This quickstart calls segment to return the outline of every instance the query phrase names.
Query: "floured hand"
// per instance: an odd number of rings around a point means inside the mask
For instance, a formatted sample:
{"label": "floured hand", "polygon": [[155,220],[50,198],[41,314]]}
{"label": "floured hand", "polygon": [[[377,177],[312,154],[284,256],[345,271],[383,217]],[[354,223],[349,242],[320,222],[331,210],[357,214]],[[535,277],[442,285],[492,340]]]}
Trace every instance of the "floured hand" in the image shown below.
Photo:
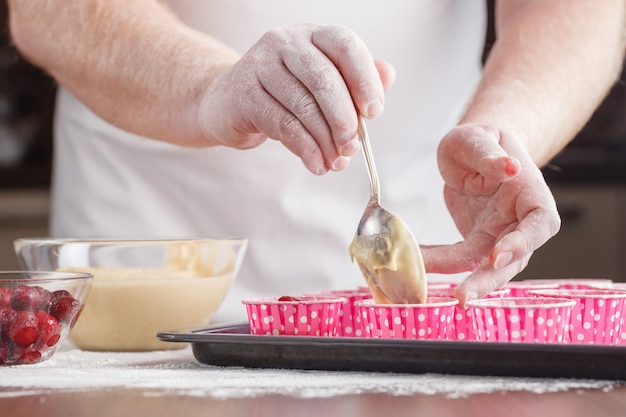
{"label": "floured hand", "polygon": [[439,169],[445,182],[444,193],[447,206],[465,241],[450,245],[422,247],[427,272],[442,273],[472,272],[458,288],[456,294],[463,307],[468,300],[481,297],[504,284],[525,268],[533,252],[559,231],[560,219],[554,199],[540,171],[521,144],[509,133],[490,126],[462,125],[452,130],[441,142],[438,151]]}
{"label": "floured hand", "polygon": [[357,124],[357,110],[368,119],[382,114],[384,103],[384,90],[393,83],[395,72],[389,64],[374,61],[365,45],[355,33],[342,26],[314,24],[310,23],[275,29],[268,32],[233,66],[215,79],[204,94],[199,115],[201,129],[208,141],[239,149],[251,148],[260,145],[268,137],[279,141],[302,160],[307,169],[316,174],[323,174],[330,170],[340,170],[348,165],[350,157],[360,150],[356,136]]}

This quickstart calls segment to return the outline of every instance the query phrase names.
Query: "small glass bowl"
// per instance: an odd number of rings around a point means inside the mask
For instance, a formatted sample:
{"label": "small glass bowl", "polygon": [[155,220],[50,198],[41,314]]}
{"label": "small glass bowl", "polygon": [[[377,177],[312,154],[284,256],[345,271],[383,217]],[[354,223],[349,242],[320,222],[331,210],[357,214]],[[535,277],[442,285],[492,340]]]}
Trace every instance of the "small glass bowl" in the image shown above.
{"label": "small glass bowl", "polygon": [[93,275],[88,273],[35,271],[1,271],[0,276],[0,364],[6,365],[36,363],[50,358],[64,341],[80,316],[92,285]]}

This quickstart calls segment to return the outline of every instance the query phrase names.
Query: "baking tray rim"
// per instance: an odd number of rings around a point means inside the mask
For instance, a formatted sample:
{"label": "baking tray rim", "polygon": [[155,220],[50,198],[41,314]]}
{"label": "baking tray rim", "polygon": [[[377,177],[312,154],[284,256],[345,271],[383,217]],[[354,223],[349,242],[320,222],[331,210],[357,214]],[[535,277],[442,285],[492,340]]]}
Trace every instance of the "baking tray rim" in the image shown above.
{"label": "baking tray rim", "polygon": [[346,345],[368,347],[383,347],[387,346],[409,348],[448,348],[473,350],[555,352],[594,354],[614,354],[621,353],[626,355],[626,346],[595,344],[539,343],[497,342],[488,342],[453,340],[397,339],[350,337],[295,336],[275,335],[254,335],[249,333],[249,325],[245,323],[235,323],[231,324],[218,324],[202,327],[186,328],[159,332],[156,337],[163,342],[192,343],[222,342],[248,344],[246,343],[277,345],[296,345],[309,346],[313,345],[330,346]]}

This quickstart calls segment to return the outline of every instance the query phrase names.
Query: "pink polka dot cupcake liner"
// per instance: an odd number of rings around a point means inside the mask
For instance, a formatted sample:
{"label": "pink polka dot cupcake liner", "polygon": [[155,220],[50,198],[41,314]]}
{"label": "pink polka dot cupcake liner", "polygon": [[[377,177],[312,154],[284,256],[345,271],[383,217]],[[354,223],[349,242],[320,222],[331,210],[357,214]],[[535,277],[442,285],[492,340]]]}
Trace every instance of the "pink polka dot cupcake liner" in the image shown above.
{"label": "pink polka dot cupcake liner", "polygon": [[510,281],[500,288],[504,289],[508,289],[509,291],[508,297],[514,297],[518,298],[523,297],[532,297],[531,291],[538,290],[557,289],[559,288],[559,284],[555,282],[527,282],[530,280],[524,280],[522,281]]}
{"label": "pink polka dot cupcake liner", "polygon": [[340,297],[345,299],[345,301],[342,305],[339,314],[339,318],[337,330],[337,336],[342,337],[363,337],[360,315],[356,313],[354,303],[359,300],[372,299],[371,293],[368,287],[362,288],[344,290],[336,290],[324,291],[313,294],[306,294],[309,295],[315,295],[335,297]]}
{"label": "pink polka dot cupcake liner", "polygon": [[[613,282],[610,288],[610,289],[625,290],[626,290],[626,282]],[[619,343],[621,345],[626,345],[626,320],[625,318],[625,322],[622,326],[622,330],[621,337]]]}
{"label": "pink polka dot cupcake liner", "polygon": [[[435,297],[454,297],[455,292],[457,287],[448,287],[446,288],[441,288],[429,289],[428,296]],[[501,298],[509,295],[510,291],[509,289],[499,289],[493,291],[483,298]]]}
{"label": "pink polka dot cupcake liner", "polygon": [[[613,281],[609,279],[599,278],[559,278],[555,279],[531,279],[520,281],[524,283],[535,285],[543,285],[547,284],[551,285],[556,284],[556,288],[552,289],[609,289],[613,286]],[[541,289],[541,288],[534,288],[534,290]],[[549,288],[542,288],[545,289],[551,289]]]}
{"label": "pink polka dot cupcake liner", "polygon": [[452,321],[458,300],[450,297],[427,297],[426,302],[422,304],[375,304],[373,300],[361,300],[354,303],[356,312],[360,315],[363,335],[368,338],[413,339],[438,340],[449,340],[452,328]]}
{"label": "pink polka dot cupcake liner", "polygon": [[303,296],[291,301],[282,301],[277,297],[268,297],[248,299],[242,301],[246,308],[251,334],[256,335],[281,335],[304,336],[337,336],[339,317],[342,305],[347,299],[340,297],[329,297]]}
{"label": "pink polka dot cupcake liner", "polygon": [[559,290],[542,290],[533,291],[534,295],[541,297],[555,297],[571,299],[576,302],[572,314],[569,329],[568,342],[575,344],[601,344],[616,345],[621,343],[621,338],[624,325],[624,314],[626,314],[626,291],[611,289],[561,289]]}
{"label": "pink polka dot cupcake liner", "polygon": [[456,305],[453,319],[453,323],[449,338],[450,340],[471,341],[475,341],[476,339],[475,331],[473,325],[473,309],[462,309],[457,306]]}
{"label": "pink polka dot cupcake liner", "polygon": [[[457,305],[455,309],[449,340],[472,341],[477,340],[473,320],[473,308],[462,309]],[[428,294],[431,296],[440,297],[453,297],[456,287],[448,287],[450,288],[438,289],[431,289]],[[500,289],[494,291],[486,296],[485,298],[501,298],[505,296],[509,293],[509,289]]]}
{"label": "pink polka dot cupcake liner", "polygon": [[568,299],[529,297],[507,297],[476,300],[466,303],[473,312],[473,323],[477,341],[484,342],[542,343],[566,343],[570,320],[576,302]]}

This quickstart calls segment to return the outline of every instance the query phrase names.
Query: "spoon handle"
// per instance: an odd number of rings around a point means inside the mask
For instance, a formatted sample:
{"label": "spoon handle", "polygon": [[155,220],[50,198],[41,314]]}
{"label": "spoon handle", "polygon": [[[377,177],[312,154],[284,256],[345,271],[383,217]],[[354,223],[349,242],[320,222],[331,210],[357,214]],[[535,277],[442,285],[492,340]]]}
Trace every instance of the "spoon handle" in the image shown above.
{"label": "spoon handle", "polygon": [[358,115],[358,123],[357,134],[361,143],[370,181],[371,191],[370,201],[379,204],[380,200],[379,194],[380,190],[379,180],[375,165],[367,131],[362,116]]}

